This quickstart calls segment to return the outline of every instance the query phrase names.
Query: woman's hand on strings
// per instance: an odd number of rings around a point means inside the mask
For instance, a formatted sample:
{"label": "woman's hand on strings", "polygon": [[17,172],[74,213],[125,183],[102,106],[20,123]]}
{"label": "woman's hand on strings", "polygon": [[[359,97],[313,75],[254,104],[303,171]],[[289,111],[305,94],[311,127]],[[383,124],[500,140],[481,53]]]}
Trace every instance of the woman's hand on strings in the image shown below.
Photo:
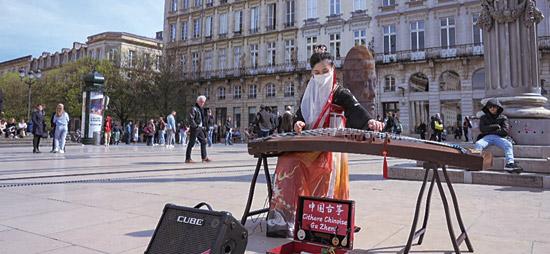
{"label": "woman's hand on strings", "polygon": [[383,130],[384,128],[384,123],[377,121],[373,119],[372,119],[368,121],[368,128],[373,131],[379,132]]}
{"label": "woman's hand on strings", "polygon": [[294,130],[297,134],[301,134],[301,133],[303,129],[304,127],[305,129],[306,124],[302,121],[297,121],[294,126]]}

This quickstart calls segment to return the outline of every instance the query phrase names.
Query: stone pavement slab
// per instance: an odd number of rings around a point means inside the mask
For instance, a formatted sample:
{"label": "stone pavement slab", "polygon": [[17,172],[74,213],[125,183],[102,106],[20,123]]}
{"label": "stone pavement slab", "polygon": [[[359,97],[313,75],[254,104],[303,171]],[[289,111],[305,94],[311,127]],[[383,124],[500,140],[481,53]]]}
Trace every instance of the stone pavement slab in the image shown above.
{"label": "stone pavement slab", "polygon": [[[216,145],[208,151],[213,163],[183,164],[183,148],[167,149],[160,147],[129,146],[111,147],[71,147],[65,157],[48,154],[36,155],[22,153],[26,148],[0,148],[0,204],[0,253],[143,253],[166,203],[191,206],[203,201],[209,202],[217,210],[228,210],[240,221],[256,160],[247,154],[245,145],[227,146]],[[463,218],[476,252],[484,254],[501,253],[550,253],[550,192],[537,189],[459,184],[455,184]],[[356,203],[356,222],[362,229],[356,236],[354,253],[397,253],[407,241],[420,183],[412,181],[383,180],[381,176],[382,157],[350,155],[350,196]],[[452,248],[447,230],[440,197],[435,188],[426,238],[421,246],[413,246],[413,253],[451,253]],[[290,240],[265,238],[265,220],[257,216],[250,219],[246,226],[250,233],[247,253],[262,253]],[[253,209],[265,207],[267,190],[263,176],[259,177]],[[389,159],[389,165],[411,161]],[[276,160],[270,159],[270,170],[274,169]],[[195,148],[193,156],[199,158],[199,151]],[[4,184],[19,184],[10,188]]]}

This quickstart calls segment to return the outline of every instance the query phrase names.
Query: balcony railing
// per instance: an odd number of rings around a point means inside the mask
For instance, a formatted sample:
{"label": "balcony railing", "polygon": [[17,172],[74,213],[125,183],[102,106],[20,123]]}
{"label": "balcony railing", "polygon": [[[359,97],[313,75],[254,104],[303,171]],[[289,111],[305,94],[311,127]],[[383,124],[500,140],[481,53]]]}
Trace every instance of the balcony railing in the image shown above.
{"label": "balcony railing", "polygon": [[540,50],[550,50],[550,36],[540,36],[542,37],[538,37],[538,45]]}
{"label": "balcony railing", "polygon": [[285,64],[271,65],[267,65],[255,67],[243,67],[218,70],[205,71],[185,72],[181,74],[183,79],[191,80],[212,79],[233,77],[250,76],[263,75],[279,73],[289,73],[293,72],[306,71],[310,70],[309,66],[309,62],[305,61],[300,63],[290,64],[292,63]]}
{"label": "balcony railing", "polygon": [[411,61],[420,61],[430,59],[444,59],[460,57],[475,56],[483,56],[483,45],[469,44],[465,44],[463,45],[457,45],[449,48],[445,47],[426,48],[423,50],[414,50],[399,51],[392,54],[380,54],[376,55],[376,61],[380,63],[402,62]]}

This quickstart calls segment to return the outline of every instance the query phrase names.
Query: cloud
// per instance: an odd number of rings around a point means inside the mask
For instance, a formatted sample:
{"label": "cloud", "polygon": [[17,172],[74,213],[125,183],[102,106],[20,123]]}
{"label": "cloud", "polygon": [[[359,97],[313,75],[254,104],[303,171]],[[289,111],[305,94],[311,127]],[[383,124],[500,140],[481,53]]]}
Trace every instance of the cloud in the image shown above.
{"label": "cloud", "polygon": [[161,31],[163,27],[163,0],[124,1],[120,0],[97,0],[93,1],[79,0],[20,0],[16,1],[10,0],[0,0],[0,39],[0,62],[30,54],[37,56],[44,51],[54,52],[72,46],[73,41],[85,42],[88,36],[107,31],[118,31],[132,33],[149,37],[153,37],[156,31]]}

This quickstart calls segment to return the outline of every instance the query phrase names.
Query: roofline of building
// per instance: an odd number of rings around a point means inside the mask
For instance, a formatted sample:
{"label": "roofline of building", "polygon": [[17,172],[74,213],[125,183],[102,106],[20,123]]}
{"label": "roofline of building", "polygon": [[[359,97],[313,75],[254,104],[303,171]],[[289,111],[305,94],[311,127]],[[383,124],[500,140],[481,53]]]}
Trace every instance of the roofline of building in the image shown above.
{"label": "roofline of building", "polygon": [[32,59],[32,55],[29,55],[25,56],[9,60],[2,62],[0,62],[0,66],[14,63],[15,62],[29,61],[29,63]]}
{"label": "roofline of building", "polygon": [[160,43],[160,44],[164,43],[160,40],[157,40],[157,39],[139,35],[134,34],[125,32],[120,32],[106,31],[108,32],[103,32],[98,34],[92,35],[87,37],[87,44],[96,39],[96,37],[103,36],[107,36],[120,37],[125,36],[132,37],[138,39],[144,40],[155,43]]}

